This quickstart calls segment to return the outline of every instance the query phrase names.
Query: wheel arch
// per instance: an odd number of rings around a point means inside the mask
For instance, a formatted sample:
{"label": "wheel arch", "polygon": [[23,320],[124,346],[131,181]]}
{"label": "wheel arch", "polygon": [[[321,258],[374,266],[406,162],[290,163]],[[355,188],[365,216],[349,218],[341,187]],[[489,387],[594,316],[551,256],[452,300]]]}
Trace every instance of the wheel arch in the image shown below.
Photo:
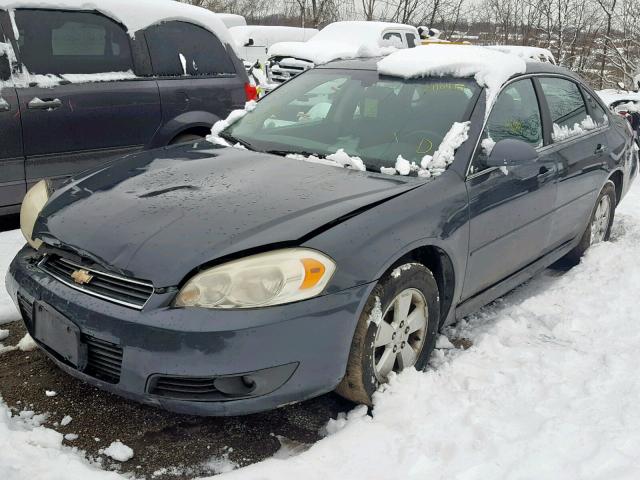
{"label": "wheel arch", "polygon": [[404,253],[394,261],[392,263],[381,276],[381,278],[390,274],[394,269],[403,264],[410,262],[420,263],[430,270],[434,277],[438,286],[440,301],[440,327],[444,323],[452,307],[456,288],[456,274],[453,262],[450,256],[445,250],[438,246],[431,244],[416,247]]}
{"label": "wheel arch", "polygon": [[621,200],[624,186],[624,176],[622,170],[615,170],[608,176],[608,181],[612,181],[615,187],[616,201],[616,207]]}

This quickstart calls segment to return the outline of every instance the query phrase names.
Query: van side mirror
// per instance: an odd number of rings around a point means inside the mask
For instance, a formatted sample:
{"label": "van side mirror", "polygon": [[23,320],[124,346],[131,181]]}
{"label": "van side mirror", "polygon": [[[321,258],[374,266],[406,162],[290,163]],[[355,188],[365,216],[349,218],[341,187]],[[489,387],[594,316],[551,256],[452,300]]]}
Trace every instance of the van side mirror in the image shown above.
{"label": "van side mirror", "polygon": [[538,153],[531,145],[521,140],[515,139],[504,139],[497,142],[494,146],[489,156],[486,161],[486,165],[489,167],[517,166],[529,164],[536,162],[538,158]]}
{"label": "van side mirror", "polygon": [[246,46],[253,46],[254,44],[254,40],[253,38],[249,38],[245,44],[243,45]]}

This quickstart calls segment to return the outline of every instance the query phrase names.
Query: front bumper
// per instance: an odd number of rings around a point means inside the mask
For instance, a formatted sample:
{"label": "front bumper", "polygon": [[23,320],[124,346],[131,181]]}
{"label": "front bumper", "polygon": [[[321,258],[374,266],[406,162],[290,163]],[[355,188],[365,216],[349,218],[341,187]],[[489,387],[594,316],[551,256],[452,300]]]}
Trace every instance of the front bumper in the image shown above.
{"label": "front bumper", "polygon": [[[201,415],[237,415],[267,410],[320,395],[334,389],[344,375],[351,343],[359,313],[373,285],[363,285],[355,288],[293,304],[250,310],[213,310],[194,308],[179,309],[167,307],[173,293],[153,294],[152,301],[141,311],[114,304],[88,295],[66,286],[38,268],[32,248],[25,246],[13,260],[6,278],[7,290],[25,317],[25,308],[42,301],[78,326],[86,345],[107,345],[105,352],[121,352],[119,375],[109,381],[83,367],[79,369],[71,365],[43,344],[38,344],[61,368],[70,374],[100,388],[137,401],[181,413]],[[157,394],[155,387],[158,378],[194,379],[198,385],[221,378],[245,376],[258,382],[258,388],[241,398],[211,393],[206,398]],[[32,334],[33,322],[26,317],[25,323]]]}

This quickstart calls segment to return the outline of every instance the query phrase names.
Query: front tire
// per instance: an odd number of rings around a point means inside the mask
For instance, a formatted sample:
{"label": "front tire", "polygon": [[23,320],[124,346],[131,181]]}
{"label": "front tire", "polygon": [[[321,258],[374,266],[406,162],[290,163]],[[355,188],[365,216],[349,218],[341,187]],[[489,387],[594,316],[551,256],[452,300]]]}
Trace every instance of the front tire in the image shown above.
{"label": "front tire", "polygon": [[338,394],[352,401],[371,406],[373,394],[381,384],[386,383],[391,372],[399,372],[412,366],[419,370],[424,369],[435,346],[440,316],[439,294],[437,284],[431,272],[421,264],[407,263],[400,266],[381,279],[370,295],[358,321],[352,343],[345,376],[336,389]]}
{"label": "front tire", "polygon": [[590,246],[599,243],[609,240],[615,213],[616,199],[615,186],[613,182],[608,181],[600,192],[594,208],[588,225],[581,239],[579,244],[564,257],[559,261],[563,265],[571,266],[578,264],[580,260]]}

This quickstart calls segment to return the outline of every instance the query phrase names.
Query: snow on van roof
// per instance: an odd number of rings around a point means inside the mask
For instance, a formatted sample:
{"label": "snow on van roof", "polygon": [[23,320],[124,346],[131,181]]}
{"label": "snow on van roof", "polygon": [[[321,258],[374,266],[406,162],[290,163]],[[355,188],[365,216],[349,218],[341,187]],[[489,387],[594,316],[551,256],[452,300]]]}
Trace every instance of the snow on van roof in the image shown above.
{"label": "snow on van roof", "polygon": [[609,106],[614,102],[623,101],[627,101],[640,102],[640,92],[636,92],[616,89],[604,89],[604,90],[595,91],[601,99]]}
{"label": "snow on van roof", "polygon": [[232,44],[232,41],[227,29],[221,19],[214,13],[206,9],[170,0],[0,0],[0,9],[11,10],[27,8],[61,10],[71,10],[96,11],[123,24],[131,36],[140,30],[161,22],[174,20],[185,21],[198,25],[216,34],[222,42]]}
{"label": "snow on van roof", "polygon": [[384,22],[356,21],[342,21],[329,24],[307,42],[281,42],[273,45],[268,52],[269,57],[277,56],[292,57],[310,61],[317,65],[340,59],[347,59],[379,56],[389,52],[389,48],[384,43],[392,44],[382,40],[383,33],[389,29],[409,31],[417,33],[417,28],[408,25]]}
{"label": "snow on van roof", "polygon": [[383,74],[405,78],[412,78],[433,76],[474,77],[479,85],[487,88],[487,104],[491,105],[502,85],[512,76],[526,71],[526,63],[521,57],[477,46],[441,44],[432,44],[396,51],[377,62],[378,71]]}
{"label": "snow on van roof", "polygon": [[551,52],[547,49],[539,47],[506,45],[493,45],[484,47],[506,53],[514,54],[526,60],[545,61],[554,64],[556,63],[555,58]]}
{"label": "snow on van roof", "polygon": [[254,45],[261,46],[268,46],[278,42],[292,41],[301,42],[307,41],[318,33],[318,29],[297,27],[279,26],[250,25],[248,26],[234,26],[229,29],[230,34],[238,46],[245,46],[252,38]]}
{"label": "snow on van roof", "polygon": [[244,16],[238,14],[224,13],[214,13],[223,23],[227,28],[242,26],[247,26],[246,20]]}

